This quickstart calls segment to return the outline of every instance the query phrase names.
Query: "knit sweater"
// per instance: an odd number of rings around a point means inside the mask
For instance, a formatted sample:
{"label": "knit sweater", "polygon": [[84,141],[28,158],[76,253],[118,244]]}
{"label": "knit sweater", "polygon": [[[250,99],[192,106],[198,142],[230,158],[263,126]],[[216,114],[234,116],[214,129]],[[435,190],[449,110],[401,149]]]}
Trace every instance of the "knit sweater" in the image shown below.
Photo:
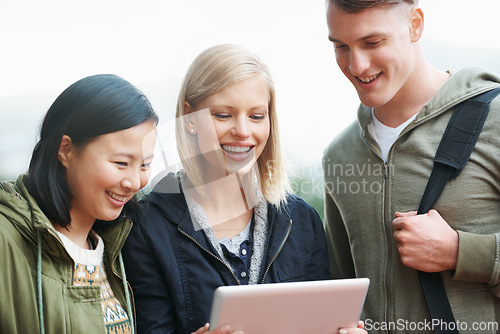
{"label": "knit sweater", "polygon": [[104,244],[101,238],[91,229],[90,237],[94,240],[90,242],[96,245],[95,249],[89,250],[84,249],[78,246],[62,233],[56,231],[64,246],[75,263],[75,268],[73,274],[73,286],[100,286],[100,297],[106,330],[106,334],[126,334],[131,333],[131,326],[127,314],[115,296],[107,279],[103,261],[104,249]]}

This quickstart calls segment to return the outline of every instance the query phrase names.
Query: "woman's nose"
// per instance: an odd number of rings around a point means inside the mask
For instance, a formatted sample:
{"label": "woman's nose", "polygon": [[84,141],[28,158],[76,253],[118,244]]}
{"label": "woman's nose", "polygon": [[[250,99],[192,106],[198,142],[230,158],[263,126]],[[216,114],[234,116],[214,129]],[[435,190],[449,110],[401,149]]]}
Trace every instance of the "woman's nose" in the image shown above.
{"label": "woman's nose", "polygon": [[231,131],[233,135],[242,138],[248,138],[250,135],[250,130],[246,119],[237,119]]}

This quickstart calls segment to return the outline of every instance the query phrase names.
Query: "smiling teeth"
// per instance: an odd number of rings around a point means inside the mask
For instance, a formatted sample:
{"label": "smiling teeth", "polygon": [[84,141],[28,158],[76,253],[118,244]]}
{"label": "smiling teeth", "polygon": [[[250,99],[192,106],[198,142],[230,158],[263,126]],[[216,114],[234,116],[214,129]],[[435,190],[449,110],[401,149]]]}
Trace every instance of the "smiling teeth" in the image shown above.
{"label": "smiling teeth", "polygon": [[245,153],[250,151],[250,146],[232,146],[222,145],[222,149],[223,147],[224,151],[238,153]]}
{"label": "smiling teeth", "polygon": [[365,82],[363,83],[368,83],[376,79],[380,74],[381,73],[368,77],[362,78],[363,77],[358,77],[360,81]]}
{"label": "smiling teeth", "polygon": [[121,202],[125,202],[127,199],[128,198],[124,196],[120,196],[114,193],[108,192],[106,193],[112,198],[116,200]]}

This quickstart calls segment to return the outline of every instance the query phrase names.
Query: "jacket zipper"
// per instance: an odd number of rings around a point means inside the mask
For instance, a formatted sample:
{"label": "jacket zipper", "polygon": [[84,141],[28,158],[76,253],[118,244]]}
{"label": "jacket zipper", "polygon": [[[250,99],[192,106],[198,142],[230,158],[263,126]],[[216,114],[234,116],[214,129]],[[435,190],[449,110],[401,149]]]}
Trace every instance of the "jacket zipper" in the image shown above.
{"label": "jacket zipper", "polygon": [[[388,207],[388,180],[391,175],[390,170],[389,158],[391,157],[391,153],[397,141],[405,134],[411,130],[416,127],[414,123],[412,125],[404,129],[400,134],[393,144],[388,153],[387,161],[384,161],[380,153],[377,152],[376,146],[372,145],[366,138],[368,131],[363,132],[362,139],[379,158],[383,161],[384,171],[384,186],[383,205],[382,209],[383,225],[382,227],[384,231],[388,231],[387,230],[385,222],[391,217],[387,217]],[[391,252],[392,252],[391,241],[392,235],[389,230],[389,233],[386,233],[386,239],[388,247],[389,247],[387,255],[387,263],[385,277],[385,305],[384,320],[387,324],[389,318],[390,308],[391,303],[388,291],[390,286],[391,286],[390,281],[392,281],[390,273],[392,265],[392,259]]]}
{"label": "jacket zipper", "polygon": [[[382,216],[383,230],[386,231],[386,226],[385,222],[387,218],[386,216],[387,212],[387,202],[388,184],[389,174],[390,167],[388,162],[383,160],[381,153],[377,153],[377,150],[375,146],[369,143],[365,137],[367,133],[364,133],[363,140],[377,156],[381,159],[383,163],[384,173],[383,186],[384,192],[383,199]],[[389,275],[392,258],[391,255],[391,249],[388,249],[387,258],[387,264],[385,276],[385,305],[384,320],[387,324],[389,311],[389,293],[388,295],[389,285],[390,275]],[[386,239],[388,247],[390,244],[390,235],[388,238],[386,234]],[[391,153],[393,148],[392,146],[388,155],[388,161]],[[399,138],[393,143],[393,146]],[[404,133],[401,133],[400,135],[400,136]]]}
{"label": "jacket zipper", "polygon": [[[383,159],[380,151],[377,151],[377,147],[368,140],[369,133],[366,129],[361,136],[362,139],[368,146],[375,155],[378,156],[383,163],[384,172],[383,179],[383,187],[384,191],[383,195],[382,214],[382,227],[384,232],[386,231],[386,226],[385,222],[387,218],[386,216],[387,210],[387,197],[388,187],[389,171],[390,167],[388,162]],[[388,293],[389,285],[388,280],[390,279],[389,270],[390,265],[391,261],[391,250],[388,248],[386,270],[384,280],[385,295],[384,299],[385,307],[384,316],[384,320],[387,324],[388,319],[389,305],[389,300]],[[390,244],[390,237],[391,236],[387,237],[387,233],[384,233],[386,236],[386,240],[388,247]],[[388,154],[388,160],[390,156],[393,147],[392,146]],[[399,138],[392,144],[394,145]]]}
{"label": "jacket zipper", "polygon": [[281,244],[279,248],[271,260],[266,269],[264,273],[263,277],[261,281],[261,284],[263,284],[268,273],[272,264],[273,264],[279,254],[283,248],[285,243],[287,240],[290,234],[292,226],[292,219],[290,219],[290,224],[287,232],[284,239]]}
{"label": "jacket zipper", "polygon": [[[393,317],[391,306],[393,302],[392,296],[394,291],[391,287],[393,280],[393,274],[391,275],[393,265],[392,254],[393,247],[391,242],[393,237],[392,232],[392,225],[391,223],[387,229],[385,222],[391,220],[392,217],[386,215],[389,213],[390,201],[388,197],[389,189],[388,183],[391,175],[390,170],[391,168],[389,162],[390,159],[395,146],[401,137],[416,127],[414,120],[411,125],[407,126],[399,135],[397,139],[395,140],[388,153],[387,161],[384,161],[384,188],[383,211],[383,227],[386,232],[386,238],[388,247],[386,271],[385,276],[385,301],[386,305],[384,314],[385,322],[388,323]],[[393,333],[393,331],[388,328],[387,333]]]}
{"label": "jacket zipper", "polygon": [[[389,230],[389,233],[386,232],[386,241],[388,246],[387,253],[387,263],[385,277],[385,310],[384,314],[385,322],[388,323],[389,316],[391,303],[389,290],[390,288],[392,279],[390,274],[392,266],[392,258],[391,254],[392,250],[391,241],[392,236]],[[387,216],[388,212],[388,207],[389,203],[388,196],[389,189],[388,185],[389,173],[388,171],[389,165],[388,161],[384,161],[385,174],[384,177],[384,187],[383,210],[383,230],[388,231],[385,222],[391,218]],[[388,160],[389,160],[393,146],[391,148],[388,155]]]}
{"label": "jacket zipper", "polygon": [[207,253],[220,262],[227,268],[238,284],[239,285],[241,285],[240,281],[238,279],[234,273],[232,271],[230,267],[217,256],[211,252],[202,245],[196,240],[188,234],[185,232],[179,227],[177,228],[179,232],[188,238],[193,242],[200,248]]}

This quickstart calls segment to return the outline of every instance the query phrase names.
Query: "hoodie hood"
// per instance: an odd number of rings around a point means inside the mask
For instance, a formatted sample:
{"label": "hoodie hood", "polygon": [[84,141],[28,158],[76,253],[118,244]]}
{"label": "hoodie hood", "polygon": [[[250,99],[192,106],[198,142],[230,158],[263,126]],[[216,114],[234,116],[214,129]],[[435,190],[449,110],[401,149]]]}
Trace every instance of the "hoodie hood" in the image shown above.
{"label": "hoodie hood", "polygon": [[16,181],[12,182],[4,181],[0,183],[0,207],[2,213],[31,244],[36,245],[37,234],[36,230],[47,230],[51,229],[55,231],[52,225],[48,219],[37,204],[33,197],[29,194],[23,182],[25,176],[21,174]]}
{"label": "hoodie hood", "polygon": [[428,103],[427,102],[417,116],[416,121],[420,121],[440,113],[472,97],[493,89],[500,87],[500,78],[483,68],[478,66],[471,66],[460,69],[459,71],[449,70],[451,77]]}

